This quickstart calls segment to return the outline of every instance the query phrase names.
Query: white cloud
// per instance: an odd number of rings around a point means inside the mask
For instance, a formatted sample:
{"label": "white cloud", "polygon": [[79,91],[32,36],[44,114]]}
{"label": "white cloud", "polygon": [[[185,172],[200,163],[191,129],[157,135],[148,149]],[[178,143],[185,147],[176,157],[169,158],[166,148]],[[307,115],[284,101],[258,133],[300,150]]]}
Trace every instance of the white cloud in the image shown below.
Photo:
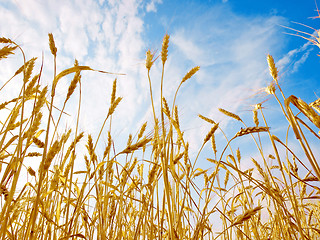
{"label": "white cloud", "polygon": [[300,59],[296,60],[294,64],[293,65],[292,72],[294,72],[298,71],[299,67],[306,61],[310,53],[311,49],[310,49],[302,55]]}
{"label": "white cloud", "polygon": [[147,4],[146,9],[146,11],[149,12],[157,12],[156,5],[157,4],[162,4],[162,0],[152,0]]}
{"label": "white cloud", "polygon": [[205,49],[195,42],[197,40],[186,36],[190,34],[185,34],[185,30],[181,28],[181,30],[177,32],[173,35],[171,39],[172,43],[176,45],[181,51],[187,59],[202,66],[213,64],[213,60],[212,60],[208,62],[208,57],[206,57],[206,53]]}
{"label": "white cloud", "polygon": [[[90,1],[77,1],[77,5],[63,1],[52,1],[42,2],[30,0],[9,5],[0,5],[0,25],[4,27],[9,20],[10,26],[3,28],[2,35],[14,39],[19,43],[23,43],[27,58],[34,56],[41,57],[41,51],[45,49],[45,63],[43,77],[46,81],[43,83],[50,83],[52,78],[52,57],[49,51],[48,42],[48,33],[53,32],[58,50],[57,69],[59,71],[72,66],[75,57],[81,65],[89,65],[93,68],[113,72],[123,72],[128,74],[124,77],[118,76],[118,95],[123,96],[125,104],[119,104],[119,114],[123,121],[114,123],[120,127],[129,126],[132,121],[131,116],[135,117],[137,108],[136,99],[142,102],[138,89],[141,85],[136,79],[141,80],[145,76],[137,62],[141,62],[140,57],[144,55],[145,47],[141,35],[143,31],[143,21],[140,12],[143,7],[140,0],[130,0],[102,2]],[[83,118],[82,127],[89,131],[98,131],[108,109],[108,102],[110,98],[113,80],[116,76],[93,73],[84,73],[82,80],[82,97],[83,101],[82,112]],[[57,97],[57,104],[63,100],[70,80],[62,79],[58,84]],[[71,100],[69,104],[77,106],[76,100]],[[67,107],[69,111],[75,111],[76,107]],[[35,14],[35,9],[39,10],[39,14]]]}
{"label": "white cloud", "polygon": [[292,69],[288,72],[292,73],[297,71],[300,65],[302,65],[306,60],[309,55],[309,54],[312,49],[313,48],[310,48],[311,43],[309,42],[304,43],[302,46],[295,49],[291,50],[277,61],[276,60],[276,65],[278,69],[279,72],[281,72],[285,71],[285,68],[290,65],[291,67],[292,63],[293,65],[294,66],[289,68]]}

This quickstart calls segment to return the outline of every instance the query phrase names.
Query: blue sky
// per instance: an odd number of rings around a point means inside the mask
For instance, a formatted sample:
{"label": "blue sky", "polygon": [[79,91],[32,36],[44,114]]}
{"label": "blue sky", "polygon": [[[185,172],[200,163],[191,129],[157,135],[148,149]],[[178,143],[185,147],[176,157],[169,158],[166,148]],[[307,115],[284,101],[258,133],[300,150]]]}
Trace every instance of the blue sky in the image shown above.
{"label": "blue sky", "polygon": [[[280,82],[287,96],[293,94],[309,103],[320,96],[319,50],[298,37],[287,35],[286,32],[295,33],[281,26],[286,26],[312,33],[311,29],[292,23],[292,21],[299,22],[317,28],[320,19],[313,20],[309,18],[317,15],[315,2],[311,0],[306,1],[272,0],[259,1],[245,0],[177,1],[155,0],[146,1],[134,0],[105,1],[101,0],[79,0],[75,1],[55,0],[42,1],[30,0],[0,0],[0,35],[12,39],[21,44],[26,53],[27,58],[38,57],[38,70],[44,52],[44,67],[43,84],[51,84],[53,64],[48,45],[48,33],[53,32],[58,50],[58,72],[72,65],[76,57],[81,65],[88,65],[95,69],[125,73],[125,76],[118,76],[118,96],[124,97],[116,112],[113,130],[115,140],[126,139],[129,133],[135,133],[146,119],[151,124],[152,120],[146,71],[144,65],[145,53],[149,48],[160,54],[162,38],[166,32],[170,35],[169,56],[165,71],[165,97],[172,103],[175,90],[183,76],[193,67],[199,65],[201,70],[182,87],[178,100],[179,112],[181,116],[182,125],[191,144],[195,150],[199,148],[203,139],[210,127],[196,116],[200,113],[217,121],[221,121],[224,126],[232,126],[233,122],[228,121],[216,108],[220,107],[242,115],[251,117],[251,105],[267,98],[259,89],[267,86],[272,80],[268,73],[266,58],[267,54],[273,55],[280,71]],[[82,83],[83,100],[81,129],[97,135],[109,106],[112,83],[115,76],[89,72],[83,74]],[[1,85],[7,80],[22,63],[11,57],[0,67]],[[157,61],[151,71],[155,100],[159,97],[161,62]],[[69,84],[67,80],[59,82],[56,104],[62,104]],[[270,100],[265,105],[271,112],[271,118],[280,113],[274,106],[274,101]],[[8,98],[15,93],[16,86],[12,84],[5,89]],[[66,108],[72,115],[78,100],[73,100]],[[69,124],[74,123],[74,118],[69,118]],[[159,100],[155,106],[159,110]]]}

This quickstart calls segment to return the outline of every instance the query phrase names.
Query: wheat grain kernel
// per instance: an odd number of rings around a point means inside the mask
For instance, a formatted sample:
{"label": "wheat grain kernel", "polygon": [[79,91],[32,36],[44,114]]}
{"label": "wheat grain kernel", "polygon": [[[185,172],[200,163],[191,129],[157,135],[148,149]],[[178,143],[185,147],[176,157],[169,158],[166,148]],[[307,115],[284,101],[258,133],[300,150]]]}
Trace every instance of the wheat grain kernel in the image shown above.
{"label": "wheat grain kernel", "polygon": [[192,68],[183,78],[181,82],[181,84],[183,83],[192,77],[196,72],[200,70],[200,66],[195,66],[197,67]]}
{"label": "wheat grain kernel", "polygon": [[267,59],[267,60],[269,67],[270,74],[273,78],[276,82],[277,81],[278,75],[278,71],[275,65],[274,60],[272,56],[268,54]]}
{"label": "wheat grain kernel", "polygon": [[28,173],[32,176],[34,177],[36,173],[30,166],[27,168]]}
{"label": "wheat grain kernel", "polygon": [[151,53],[151,52],[149,49],[146,53],[146,63],[145,65],[148,71],[150,71],[151,68],[155,60],[153,59],[154,57],[154,53]]}
{"label": "wheat grain kernel", "polygon": [[43,142],[36,137],[34,136],[33,135],[32,139],[36,146],[40,148],[43,148],[45,144],[43,143],[45,142]]}
{"label": "wheat grain kernel", "polygon": [[211,129],[207,135],[206,136],[204,140],[204,143],[206,143],[212,136],[217,129],[219,125],[220,124],[215,124]]}
{"label": "wheat grain kernel", "polygon": [[184,155],[184,165],[186,166],[188,162],[188,156],[189,158],[188,153],[189,147],[189,143],[187,143],[185,148]]}
{"label": "wheat grain kernel", "polygon": [[138,139],[140,139],[143,135],[145,131],[147,126],[147,122],[145,122],[142,126],[140,130],[138,135]]}
{"label": "wheat grain kernel", "polygon": [[208,118],[200,114],[198,114],[198,117],[208,122],[208,123],[215,124],[217,123],[211,119]]}
{"label": "wheat grain kernel", "polygon": [[49,38],[49,45],[52,55],[54,55],[56,58],[57,51],[57,47],[56,49],[55,42],[53,36],[53,34],[51,33],[48,34]]}
{"label": "wheat grain kernel", "polygon": [[103,159],[109,154],[111,148],[112,140],[110,131],[108,131],[108,142],[104,152]]}
{"label": "wheat grain kernel", "polygon": [[7,58],[9,55],[14,54],[14,50],[18,47],[17,46],[11,47],[6,46],[0,49],[0,60],[3,59]]}
{"label": "wheat grain kernel", "polygon": [[227,116],[231,117],[239,121],[242,121],[240,117],[239,116],[224,109],[220,108],[218,108],[218,110]]}
{"label": "wheat grain kernel", "polygon": [[42,115],[42,114],[40,111],[35,117],[32,123],[32,124],[28,130],[24,133],[23,137],[26,138],[31,138],[35,133],[38,129],[41,123]]}
{"label": "wheat grain kernel", "polygon": [[162,100],[163,98],[163,111],[166,115],[169,119],[170,117],[170,110],[167,102],[165,98],[163,96]]}
{"label": "wheat grain kernel", "polygon": [[116,108],[122,99],[122,97],[118,97],[111,105],[109,109],[108,116],[111,116],[114,112]]}
{"label": "wheat grain kernel", "polygon": [[34,68],[36,58],[32,58],[29,62],[28,60],[28,65],[25,66],[27,66],[26,69],[24,77],[24,81],[25,83],[30,79],[32,72]]}
{"label": "wheat grain kernel", "polygon": [[162,61],[163,65],[164,65],[167,59],[168,53],[168,49],[169,39],[171,37],[167,34],[166,34],[163,39],[162,47],[161,56]]}
{"label": "wheat grain kernel", "polygon": [[274,82],[271,82],[269,86],[265,88],[265,92],[270,95],[276,94],[275,93],[276,90]]}
{"label": "wheat grain kernel", "polygon": [[73,93],[78,83],[81,79],[81,76],[80,71],[77,71],[74,76],[73,80],[72,80],[68,89],[67,95],[66,98],[65,102],[66,100],[67,102]]}
{"label": "wheat grain kernel", "polygon": [[259,125],[258,113],[256,109],[254,109],[253,112],[253,119],[256,126],[258,127]]}
{"label": "wheat grain kernel", "polygon": [[3,37],[0,37],[0,43],[13,43],[13,41],[11,39]]}
{"label": "wheat grain kernel", "polygon": [[111,104],[114,103],[114,102],[116,98],[116,92],[117,82],[117,78],[116,78],[113,83],[113,85],[111,97]]}
{"label": "wheat grain kernel", "polygon": [[60,141],[56,140],[52,146],[50,148],[46,157],[45,161],[43,165],[43,169],[44,171],[48,170],[50,166],[52,161],[55,156],[59,151],[61,147]]}
{"label": "wheat grain kernel", "polygon": [[269,131],[269,127],[247,127],[249,128],[242,129],[237,133],[235,137],[237,137],[245,135],[252,133],[262,132],[266,132]]}
{"label": "wheat grain kernel", "polygon": [[26,157],[35,157],[42,156],[42,154],[38,152],[31,152],[27,154]]}
{"label": "wheat grain kernel", "polygon": [[214,134],[212,134],[211,139],[211,144],[214,154],[218,153],[217,152],[216,143],[215,142],[215,138]]}
{"label": "wheat grain kernel", "polygon": [[181,153],[175,156],[174,161],[173,159],[173,164],[177,164],[182,157],[184,156],[184,152]]}

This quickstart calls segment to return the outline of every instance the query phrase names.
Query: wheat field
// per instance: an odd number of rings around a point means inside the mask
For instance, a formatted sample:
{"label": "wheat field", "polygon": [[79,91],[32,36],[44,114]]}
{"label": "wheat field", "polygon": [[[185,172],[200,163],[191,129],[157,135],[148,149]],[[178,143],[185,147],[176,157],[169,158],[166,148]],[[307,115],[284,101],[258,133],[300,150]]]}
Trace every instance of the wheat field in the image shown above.
{"label": "wheat field", "polygon": [[[206,116],[198,115],[208,127],[208,132],[203,137],[202,145],[195,157],[190,157],[189,144],[180,125],[180,116],[175,101],[181,86],[186,84],[201,69],[197,65],[185,74],[177,88],[173,102],[168,102],[163,88],[170,36],[164,35],[160,56],[147,50],[145,65],[149,83],[153,120],[145,123],[128,137],[126,147],[119,151],[114,150],[115,142],[111,129],[114,113],[123,98],[117,95],[117,79],[114,80],[109,108],[98,135],[79,131],[79,115],[75,125],[66,130],[60,125],[66,106],[76,90],[81,90],[81,72],[86,71],[97,71],[90,67],[79,65],[78,61],[61,72],[57,72],[58,51],[53,35],[49,34],[49,47],[54,60],[52,85],[46,86],[41,85],[42,69],[35,71],[36,58],[24,59],[24,64],[8,79],[1,79],[5,83],[0,90],[0,95],[5,95],[5,86],[19,80],[22,84],[19,95],[0,104],[0,110],[3,118],[0,134],[0,178],[1,208],[0,239],[176,239],[254,239],[258,240],[277,239],[320,239],[320,170],[316,153],[312,149],[319,144],[320,112],[320,99],[308,104],[298,97],[284,93],[278,81],[278,70],[272,55],[267,56],[270,73],[270,84],[264,88],[265,93],[275,99],[287,123],[280,137],[275,135],[268,123],[263,103],[257,103],[252,111],[253,121],[246,124],[240,116],[225,109],[218,108],[220,112],[242,126],[232,135],[227,134],[216,121]],[[160,93],[161,111],[155,110],[150,73],[155,61],[162,61],[162,69]],[[0,37],[0,65],[8,57],[13,58],[17,52],[24,54],[21,46],[8,38]],[[241,147],[235,147],[233,143],[242,138],[260,154],[251,157],[253,168],[244,168]],[[60,82],[70,74],[72,78],[62,106],[55,106],[54,101]],[[201,152],[208,144],[212,152],[204,159],[211,168],[201,169],[197,167]],[[101,146],[102,135],[107,139],[101,156],[97,154],[97,148]],[[31,158],[38,162],[38,168],[34,169],[24,163]],[[320,31],[318,36],[305,38],[320,47]],[[226,139],[223,144],[215,142],[218,133]],[[58,117],[52,114],[54,108],[59,110]],[[79,171],[74,169],[76,165],[84,167]],[[78,151],[81,147],[86,149],[84,154]]]}

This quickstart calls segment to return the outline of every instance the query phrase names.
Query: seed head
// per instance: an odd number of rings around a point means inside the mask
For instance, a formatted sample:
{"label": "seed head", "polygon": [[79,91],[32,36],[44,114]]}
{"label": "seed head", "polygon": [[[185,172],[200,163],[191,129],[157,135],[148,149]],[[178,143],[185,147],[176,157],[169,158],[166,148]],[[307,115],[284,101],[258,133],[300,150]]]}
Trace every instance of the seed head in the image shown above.
{"label": "seed head", "polygon": [[167,59],[168,53],[168,52],[169,37],[171,37],[167,34],[166,34],[163,39],[162,47],[161,56],[161,57],[163,64],[164,65]]}
{"label": "seed head", "polygon": [[210,139],[217,129],[219,125],[220,124],[215,124],[211,129],[207,135],[206,136],[204,140],[204,144],[205,143],[209,140],[210,140]]}
{"label": "seed head", "polygon": [[277,81],[278,73],[278,71],[275,65],[274,60],[272,56],[268,54],[267,59],[269,67],[270,74],[273,78],[276,82]]}
{"label": "seed head", "polygon": [[149,72],[155,60],[153,59],[154,57],[154,53],[151,53],[151,52],[149,49],[146,54],[146,67],[148,70]]}
{"label": "seed head", "polygon": [[48,34],[49,38],[49,45],[51,52],[54,56],[56,56],[57,50],[57,48],[56,48],[53,36],[53,34],[51,33]]}
{"label": "seed head", "polygon": [[271,82],[271,84],[267,87],[265,88],[265,92],[270,95],[273,95],[274,94],[276,89],[274,83],[275,82]]}
{"label": "seed head", "polygon": [[192,68],[184,77],[181,82],[182,83],[189,79],[190,78],[198,71],[199,71],[200,67],[199,66],[195,66],[197,67]]}

